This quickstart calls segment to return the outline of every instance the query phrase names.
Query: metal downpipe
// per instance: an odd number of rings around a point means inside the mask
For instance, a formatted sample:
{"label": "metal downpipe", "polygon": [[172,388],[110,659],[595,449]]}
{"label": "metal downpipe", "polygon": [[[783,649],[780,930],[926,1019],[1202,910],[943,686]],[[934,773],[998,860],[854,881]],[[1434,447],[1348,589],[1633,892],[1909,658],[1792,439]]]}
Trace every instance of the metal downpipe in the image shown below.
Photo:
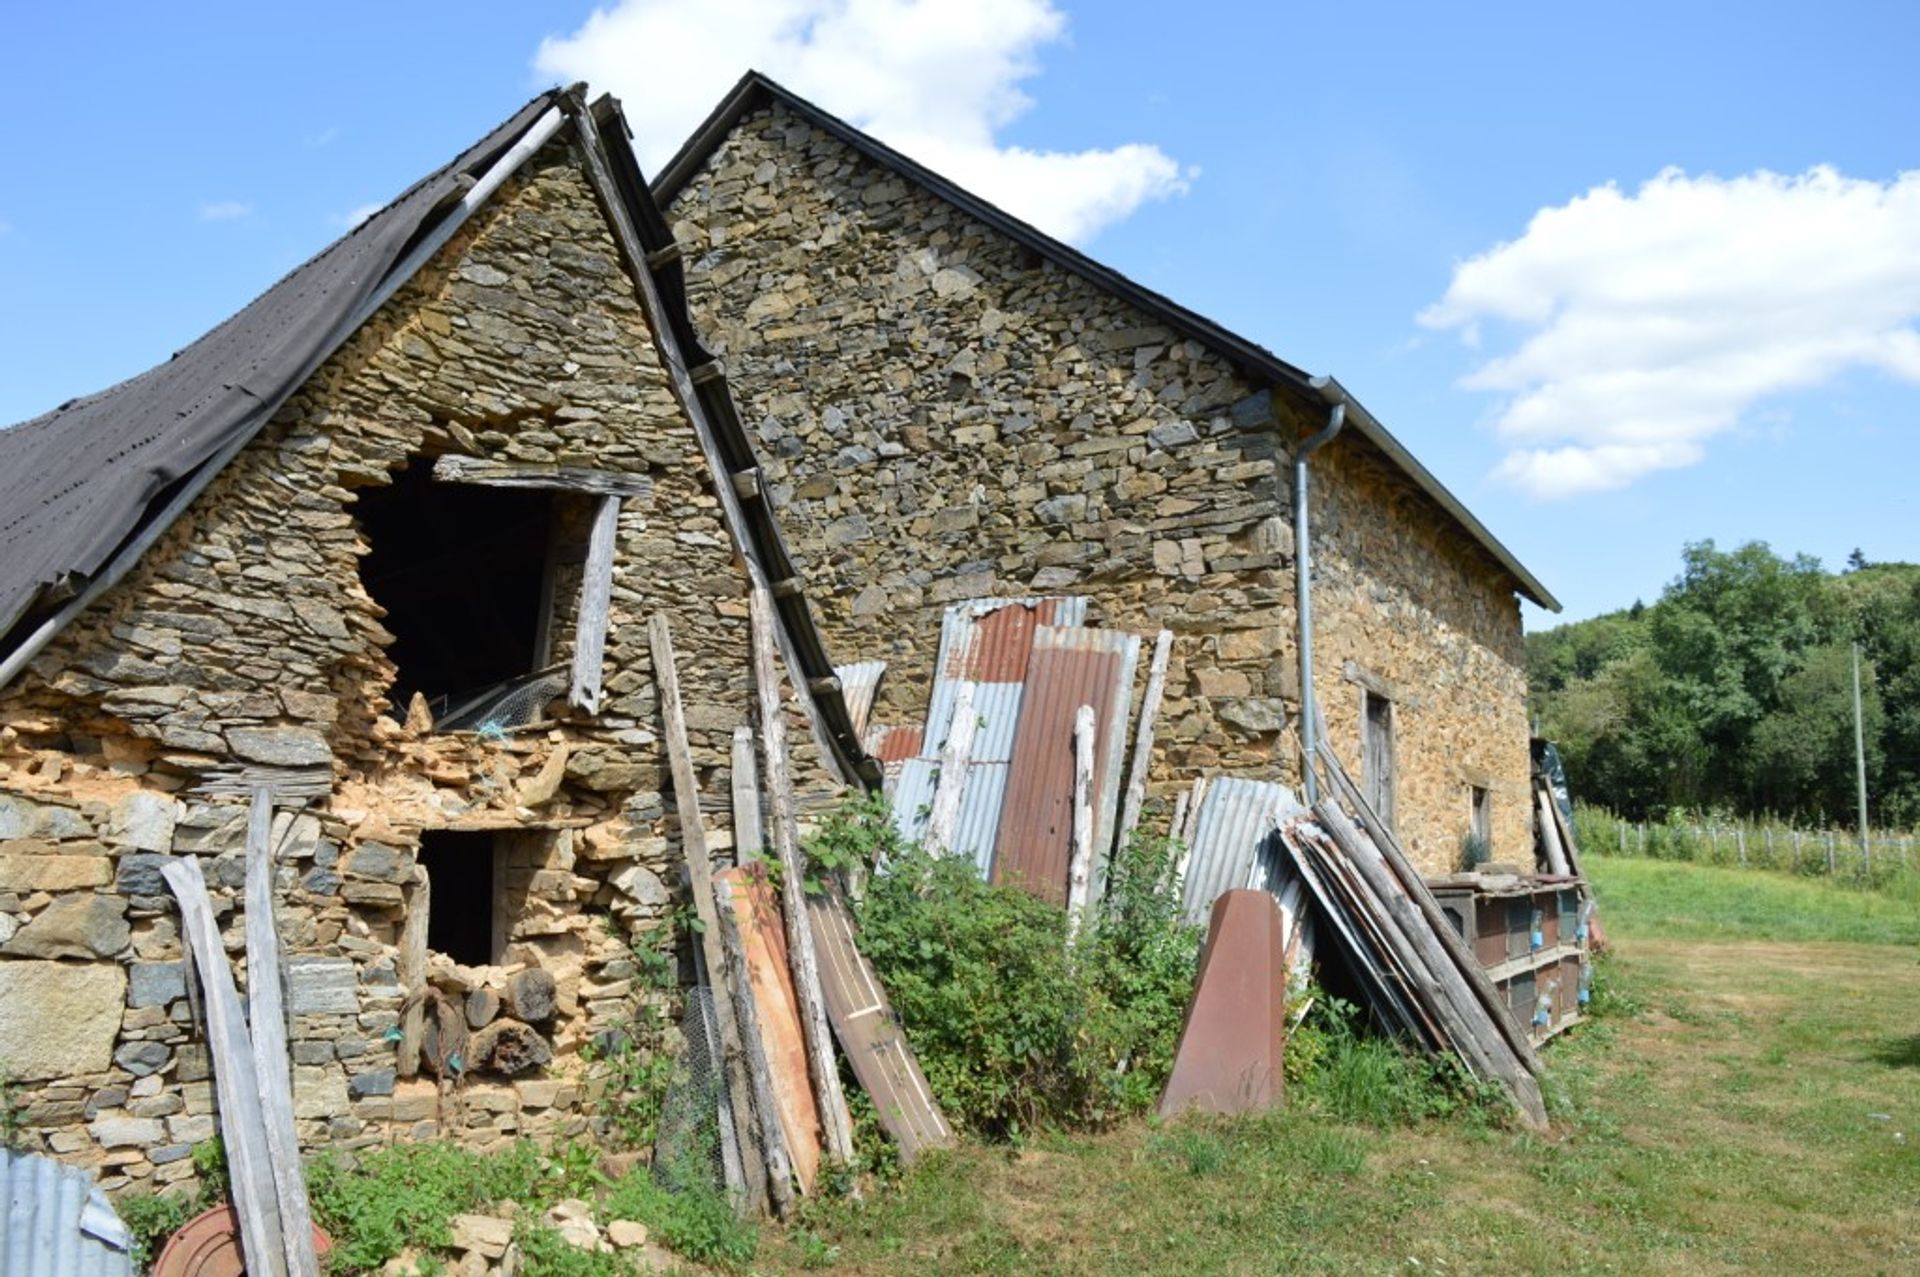
{"label": "metal downpipe", "polygon": [[1312,659],[1313,649],[1309,491],[1309,457],[1335,438],[1345,425],[1347,408],[1345,392],[1329,377],[1315,377],[1310,384],[1331,406],[1326,426],[1299,445],[1294,454],[1294,513],[1296,600],[1300,694],[1299,713],[1303,751],[1303,789],[1309,807],[1319,798],[1316,765],[1319,746]]}

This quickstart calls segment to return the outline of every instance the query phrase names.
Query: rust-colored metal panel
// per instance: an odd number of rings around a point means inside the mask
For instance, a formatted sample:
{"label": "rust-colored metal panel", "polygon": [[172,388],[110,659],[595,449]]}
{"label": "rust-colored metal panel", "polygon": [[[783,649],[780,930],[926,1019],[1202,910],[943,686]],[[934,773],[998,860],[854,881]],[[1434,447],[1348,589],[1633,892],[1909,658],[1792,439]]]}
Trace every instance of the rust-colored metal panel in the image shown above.
{"label": "rust-colored metal panel", "polygon": [[832,1028],[857,1078],[874,1105],[878,1118],[898,1144],[902,1163],[911,1163],[925,1148],[951,1145],[954,1139],[871,966],[857,949],[851,916],[836,889],[808,897],[808,910],[814,937],[822,987]]}
{"label": "rust-colored metal panel", "polygon": [[1065,904],[1071,850],[1074,722],[1079,706],[1092,705],[1096,715],[1095,760],[1092,796],[1095,818],[1094,899],[1100,897],[1105,875],[1104,853],[1110,846],[1140,641],[1138,636],[1114,631],[1042,627],[1035,631],[1001,820],[992,876],[995,883],[1017,883],[1045,900]]}
{"label": "rust-colored metal panel", "polygon": [[714,874],[715,880],[731,884],[730,900],[745,957],[763,1049],[771,1075],[774,1098],[796,1180],[804,1193],[812,1193],[822,1148],[818,1111],[810,1081],[805,1042],[796,992],[793,986],[781,915],[762,860]]}
{"label": "rust-colored metal panel", "polygon": [[1192,1108],[1221,1115],[1260,1111],[1280,1103],[1284,1090],[1285,1002],[1288,964],[1281,912],[1273,896],[1262,890],[1236,889],[1221,894],[1213,903],[1208,937],[1172,1069],[1158,1108],[1164,1118]]}

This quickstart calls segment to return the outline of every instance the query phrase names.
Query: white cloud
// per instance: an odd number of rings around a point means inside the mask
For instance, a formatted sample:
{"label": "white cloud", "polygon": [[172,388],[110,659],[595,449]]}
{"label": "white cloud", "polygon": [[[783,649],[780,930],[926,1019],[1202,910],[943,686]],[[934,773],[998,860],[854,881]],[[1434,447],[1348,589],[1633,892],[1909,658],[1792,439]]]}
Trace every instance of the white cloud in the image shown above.
{"label": "white cloud", "polygon": [[198,208],[199,220],[209,222],[232,221],[250,216],[254,210],[254,205],[249,202],[231,200],[202,202]]}
{"label": "white cloud", "polygon": [[1078,152],[1042,151],[999,145],[995,135],[1033,104],[1019,86],[1039,71],[1037,51],[1065,35],[1066,19],[1049,0],[710,0],[694,6],[675,0],[622,0],[609,9],[596,10],[573,34],[543,40],[533,62],[540,74],[565,81],[582,79],[623,99],[642,163],[651,172],[669,158],[742,73],[753,67],[996,204],[1061,238],[1082,243],[1149,200],[1166,198],[1187,189],[1180,167],[1155,146],[1137,143]]}
{"label": "white cloud", "polygon": [[1540,500],[1623,487],[1648,473],[1697,464],[1713,437],[1727,431],[1770,394],[1817,386],[1853,369],[1870,369],[1920,383],[1920,170],[1883,183],[1849,178],[1821,166],[1795,177],[1761,171],[1729,180],[1666,169],[1630,195],[1611,184],[1535,214],[1523,235],[1458,265],[1445,296],[1418,317],[1429,328],[1458,330],[1469,346],[1482,341],[1494,352],[1504,320],[1517,345],[1490,356],[1461,384],[1507,395],[1494,428],[1511,449],[1495,473]]}

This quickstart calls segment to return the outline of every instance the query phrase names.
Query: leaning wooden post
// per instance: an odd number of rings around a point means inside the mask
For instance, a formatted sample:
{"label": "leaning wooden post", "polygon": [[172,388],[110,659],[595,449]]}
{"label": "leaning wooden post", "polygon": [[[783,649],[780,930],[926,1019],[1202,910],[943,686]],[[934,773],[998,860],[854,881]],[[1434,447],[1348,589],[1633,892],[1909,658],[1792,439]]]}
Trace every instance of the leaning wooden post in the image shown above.
{"label": "leaning wooden post", "polygon": [[1067,934],[1070,942],[1083,926],[1090,903],[1094,816],[1091,797],[1096,715],[1091,705],[1082,705],[1077,711],[1074,729],[1075,766],[1073,775],[1072,848],[1067,895]]}
{"label": "leaning wooden post", "polygon": [[279,943],[273,909],[273,863],[271,836],[274,807],[272,791],[263,785],[252,789],[245,856],[245,918],[248,1000],[255,1083],[260,1101],[285,1260],[290,1277],[317,1277],[318,1265],[313,1239],[311,1211],[304,1179],[294,1114],[290,1063],[280,965]]}
{"label": "leaning wooden post", "polygon": [[160,871],[180,904],[183,944],[191,947],[203,987],[209,1052],[212,1062],[220,1133],[228,1163],[232,1202],[247,1271],[267,1277],[286,1277],[286,1256],[276,1201],[266,1189],[273,1179],[262,1123],[249,1034],[197,857],[189,855],[169,858]]}
{"label": "leaning wooden post", "polygon": [[844,1167],[852,1161],[851,1121],[834,1054],[805,895],[803,857],[798,845],[797,820],[791,786],[786,723],[775,656],[773,600],[765,587],[756,585],[749,598],[752,650],[765,762],[764,780],[771,800],[772,847],[781,868],[784,921],[791,965],[825,1148],[831,1163]]}
{"label": "leaning wooden post", "polygon": [[1170,630],[1161,630],[1157,637],[1139,718],[1120,820],[1116,832],[1112,853],[1117,857],[1124,854],[1132,834],[1138,823],[1143,805],[1155,738],[1156,719],[1162,699],[1173,636]]}
{"label": "leaning wooden post", "polygon": [[725,1078],[742,1165],[746,1209],[759,1212],[766,1204],[766,1171],[752,1127],[751,1094],[735,1007],[727,986],[727,969],[711,875],[711,863],[699,806],[698,787],[690,753],[669,621],[665,613],[655,613],[649,621],[649,636],[682,842],[696,914],[700,925],[699,945],[712,991],[712,1003],[722,1051]]}
{"label": "leaning wooden post", "polygon": [[729,883],[723,878],[714,882],[722,943],[728,963],[728,980],[735,1002],[736,1016],[742,1032],[746,1069],[749,1076],[761,1145],[764,1149],[772,1206],[783,1219],[791,1216],[795,1206],[792,1165],[761,1030],[743,939],[740,935]]}
{"label": "leaning wooden post", "polygon": [[952,714],[940,759],[940,773],[933,797],[923,845],[928,852],[939,856],[950,851],[966,782],[978,720],[973,707],[975,684],[970,680],[960,682],[956,689]]}
{"label": "leaning wooden post", "polygon": [[762,857],[765,847],[761,822],[760,789],[752,729],[743,725],[735,729],[732,740],[731,759],[731,795],[734,836],[734,857],[736,865],[745,865]]}

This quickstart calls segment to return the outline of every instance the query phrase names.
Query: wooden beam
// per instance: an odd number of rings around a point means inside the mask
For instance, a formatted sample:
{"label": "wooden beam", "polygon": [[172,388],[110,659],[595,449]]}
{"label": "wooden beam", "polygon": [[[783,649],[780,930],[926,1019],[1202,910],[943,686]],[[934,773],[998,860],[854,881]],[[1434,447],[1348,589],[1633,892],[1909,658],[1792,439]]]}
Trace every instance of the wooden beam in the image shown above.
{"label": "wooden beam", "polygon": [[798,844],[797,816],[791,784],[787,729],[776,662],[774,606],[768,591],[756,587],[750,596],[751,645],[762,741],[765,752],[764,782],[770,799],[772,846],[781,868],[783,907],[789,955],[825,1148],[831,1163],[843,1167],[852,1165],[852,1124],[834,1055],[806,896],[804,858]]}
{"label": "wooden beam", "polygon": [[601,497],[590,534],[588,555],[582,581],[572,665],[569,703],[591,715],[599,711],[601,684],[621,497],[609,495]]}
{"label": "wooden beam", "polygon": [[1076,714],[1073,737],[1075,754],[1073,783],[1071,840],[1072,845],[1067,892],[1067,932],[1070,942],[1084,925],[1090,902],[1094,833],[1092,794],[1096,716],[1092,705],[1081,705]]}
{"label": "wooden beam", "polygon": [[766,848],[762,828],[758,770],[752,728],[743,726],[735,729],[732,741],[731,766],[731,785],[735,863],[742,865],[761,858]]}
{"label": "wooden beam", "polygon": [[797,597],[804,593],[804,581],[798,577],[787,577],[772,582],[768,588],[773,598],[782,599]]}
{"label": "wooden beam", "polygon": [[763,495],[763,485],[761,472],[758,467],[753,467],[735,472],[730,476],[736,495],[743,500],[757,499]]}
{"label": "wooden beam", "polygon": [[287,1271],[291,1277],[317,1277],[318,1265],[313,1239],[311,1210],[305,1185],[293,1105],[290,1059],[280,963],[279,941],[273,909],[273,860],[271,832],[274,811],[273,792],[264,786],[252,790],[245,853],[245,922],[248,1000],[255,1079],[261,1108]]}
{"label": "wooden beam", "polygon": [[792,1164],[781,1120],[770,1064],[767,1057],[744,944],[741,936],[729,883],[722,878],[714,881],[722,945],[729,965],[727,983],[732,993],[756,1118],[753,1124],[766,1171],[768,1189],[775,1212],[784,1219],[792,1215],[795,1205]]}
{"label": "wooden beam", "polygon": [[583,493],[598,495],[646,499],[652,496],[654,481],[650,475],[588,468],[502,461],[451,454],[437,458],[432,472],[434,480],[488,486]]}
{"label": "wooden beam", "polygon": [[1124,799],[1112,849],[1115,858],[1122,856],[1138,823],[1143,805],[1155,738],[1156,719],[1164,693],[1164,685],[1173,637],[1172,631],[1162,629],[1157,637],[1137,728]]}
{"label": "wooden beam", "polygon": [[711,873],[711,860],[704,835],[697,782],[690,753],[669,618],[656,612],[649,621],[649,639],[681,833],[681,842],[700,930],[699,943],[713,991],[712,997],[723,1056],[723,1071],[732,1104],[734,1130],[740,1147],[747,1209],[756,1212],[765,1209],[766,1174],[751,1127],[750,1088],[733,998],[727,987],[727,970]]}
{"label": "wooden beam", "polygon": [[420,997],[427,985],[427,941],[431,902],[431,884],[423,866],[415,865],[416,880],[407,893],[407,910],[400,934],[396,964],[396,978],[405,1002],[395,1071],[400,1078],[412,1078],[418,1074],[424,1032],[425,1014],[424,999]]}
{"label": "wooden beam", "polygon": [[725,375],[724,365],[720,359],[716,358],[692,367],[688,375],[691,382],[696,386],[703,385],[722,380]]}
{"label": "wooden beam", "polygon": [[171,856],[160,871],[179,902],[184,943],[191,947],[203,986],[208,1038],[221,1137],[228,1163],[231,1192],[247,1271],[267,1277],[288,1277],[277,1205],[271,1190],[273,1178],[249,1033],[197,856]]}
{"label": "wooden beam", "polygon": [[682,251],[677,241],[648,253],[645,260],[649,270],[658,271],[668,266],[678,263],[682,260]]}
{"label": "wooden beam", "polygon": [[949,852],[965,788],[978,719],[973,707],[976,684],[971,680],[960,680],[956,686],[953,706],[939,763],[939,773],[923,842],[929,852],[938,855]]}

